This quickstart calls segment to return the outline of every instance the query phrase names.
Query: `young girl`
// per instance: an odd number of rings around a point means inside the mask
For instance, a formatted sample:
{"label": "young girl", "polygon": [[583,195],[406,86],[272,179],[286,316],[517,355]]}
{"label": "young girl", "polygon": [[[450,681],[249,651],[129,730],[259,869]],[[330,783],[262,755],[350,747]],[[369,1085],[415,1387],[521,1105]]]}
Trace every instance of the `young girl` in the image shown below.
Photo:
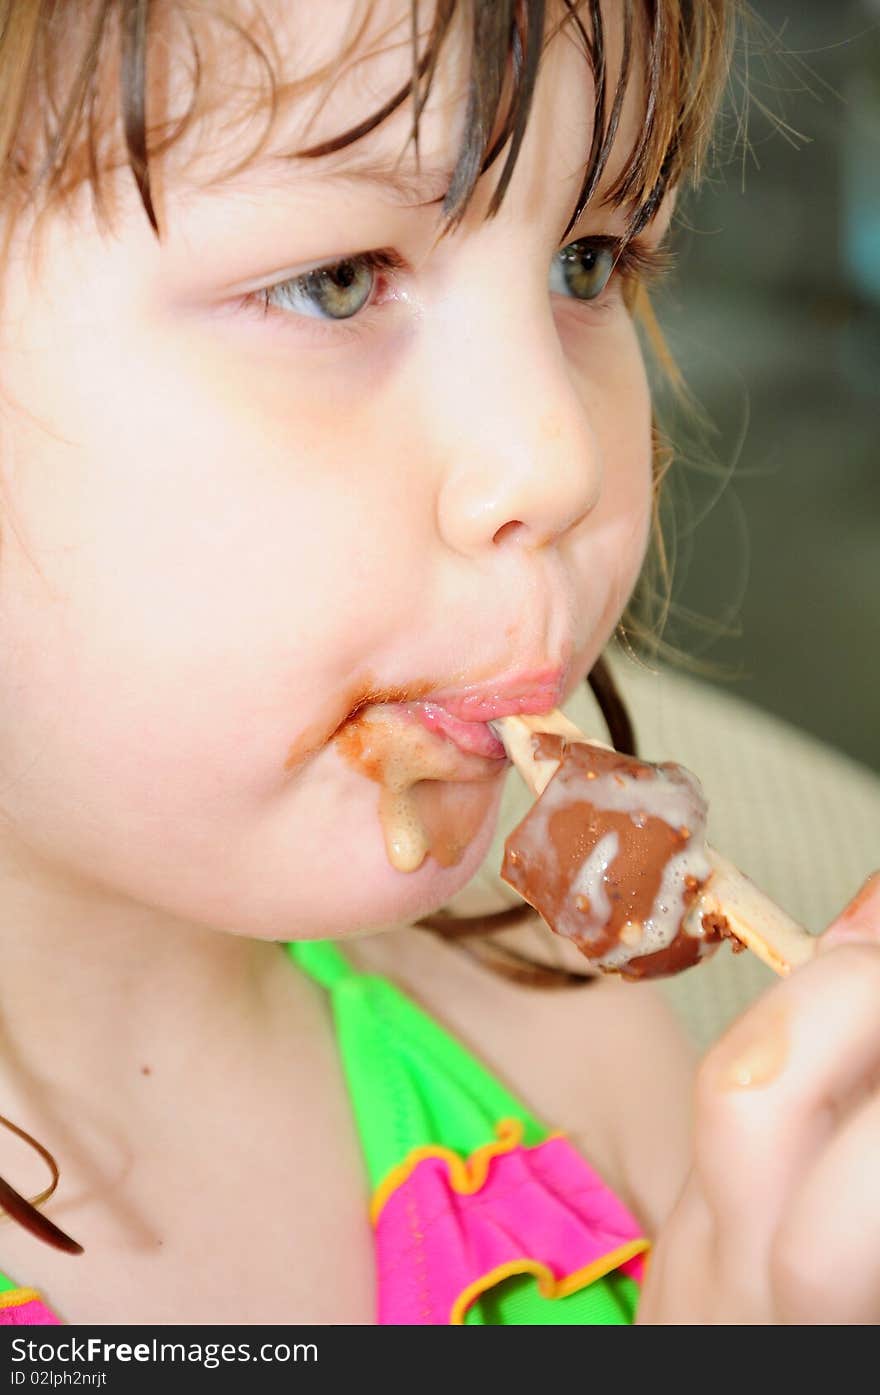
{"label": "young girl", "polygon": [[727,0],[435,0],[329,0],[320,6],[252,0],[13,0],[0,26],[2,576],[1,582],[2,1115],[60,1160],[61,1189],[36,1211],[39,1158],[6,1133],[3,1202],[1,1315],[9,1322],[622,1322],[772,1322],[880,1319],[880,1214],[863,1187],[880,1159],[880,892],[871,885],[825,940],[851,939],[766,993],[694,1072],[690,1052],[654,989],[602,978],[565,994],[509,981],[464,952],[437,914],[482,865],[509,767],[486,722],[509,711],[550,711],[594,673],[646,561],[659,476],[637,320],[649,317],[643,282],[661,261],[678,188],[697,173],[730,49]]}

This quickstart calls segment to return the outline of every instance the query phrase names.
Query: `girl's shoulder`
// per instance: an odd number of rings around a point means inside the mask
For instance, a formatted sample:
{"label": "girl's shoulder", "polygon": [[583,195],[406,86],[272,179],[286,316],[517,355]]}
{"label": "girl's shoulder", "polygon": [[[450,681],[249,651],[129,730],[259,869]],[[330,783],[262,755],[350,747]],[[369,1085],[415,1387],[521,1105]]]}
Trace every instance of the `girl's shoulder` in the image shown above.
{"label": "girl's shoulder", "polygon": [[[574,988],[534,988],[505,980],[461,949],[420,928],[408,927],[348,942],[345,953],[357,971],[382,975],[393,983],[485,1065],[539,1120],[563,1132],[650,1231],[654,1232],[680,1190],[689,1156],[690,1107],[695,1055],[662,995],[652,985],[625,983],[606,976]],[[536,957],[529,932],[505,941]]]}

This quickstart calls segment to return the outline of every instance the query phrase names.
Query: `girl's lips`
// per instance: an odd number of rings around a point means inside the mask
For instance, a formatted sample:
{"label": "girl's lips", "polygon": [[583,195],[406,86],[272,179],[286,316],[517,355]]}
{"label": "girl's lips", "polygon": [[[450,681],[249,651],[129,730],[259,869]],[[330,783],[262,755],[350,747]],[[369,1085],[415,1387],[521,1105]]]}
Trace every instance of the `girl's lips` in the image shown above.
{"label": "girl's lips", "polygon": [[[546,713],[560,705],[566,688],[566,668],[545,666],[499,678],[482,685],[474,684],[460,690],[433,691],[431,699],[414,696],[408,700],[401,690],[369,690],[369,707],[404,715],[430,731],[447,738],[462,754],[480,758],[500,768],[508,759],[504,746],[488,724],[492,721],[509,715]],[[361,701],[345,721],[350,722],[365,704]]]}
{"label": "girl's lips", "polygon": [[438,704],[427,702],[408,703],[408,710],[426,727],[447,737],[464,752],[498,760],[507,760],[506,752],[502,743],[485,722],[471,720],[466,721],[454,716]]}
{"label": "girl's lips", "polygon": [[560,705],[567,687],[567,670],[558,667],[542,669],[481,685],[474,685],[459,691],[434,692],[432,702],[426,703],[440,708],[453,717],[469,723],[484,723],[509,715],[531,714],[536,715],[546,713]]}

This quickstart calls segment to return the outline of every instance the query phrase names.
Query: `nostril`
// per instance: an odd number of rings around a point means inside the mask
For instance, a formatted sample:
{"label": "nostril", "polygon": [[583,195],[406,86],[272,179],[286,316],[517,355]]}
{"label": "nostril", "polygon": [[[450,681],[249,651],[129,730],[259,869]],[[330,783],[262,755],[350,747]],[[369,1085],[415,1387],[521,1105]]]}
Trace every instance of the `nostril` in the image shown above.
{"label": "nostril", "polygon": [[524,527],[523,522],[516,520],[511,520],[497,530],[493,538],[493,542],[497,544],[504,540],[513,532]]}

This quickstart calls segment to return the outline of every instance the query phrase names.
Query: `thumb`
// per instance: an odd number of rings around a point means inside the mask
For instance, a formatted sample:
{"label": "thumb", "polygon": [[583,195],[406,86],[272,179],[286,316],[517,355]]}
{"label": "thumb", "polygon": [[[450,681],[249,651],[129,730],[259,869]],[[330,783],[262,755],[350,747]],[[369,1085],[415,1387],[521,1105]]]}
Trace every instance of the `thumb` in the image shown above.
{"label": "thumb", "polygon": [[872,941],[880,944],[880,869],[871,874],[860,890],[821,936],[818,948],[820,952],[842,943]]}

